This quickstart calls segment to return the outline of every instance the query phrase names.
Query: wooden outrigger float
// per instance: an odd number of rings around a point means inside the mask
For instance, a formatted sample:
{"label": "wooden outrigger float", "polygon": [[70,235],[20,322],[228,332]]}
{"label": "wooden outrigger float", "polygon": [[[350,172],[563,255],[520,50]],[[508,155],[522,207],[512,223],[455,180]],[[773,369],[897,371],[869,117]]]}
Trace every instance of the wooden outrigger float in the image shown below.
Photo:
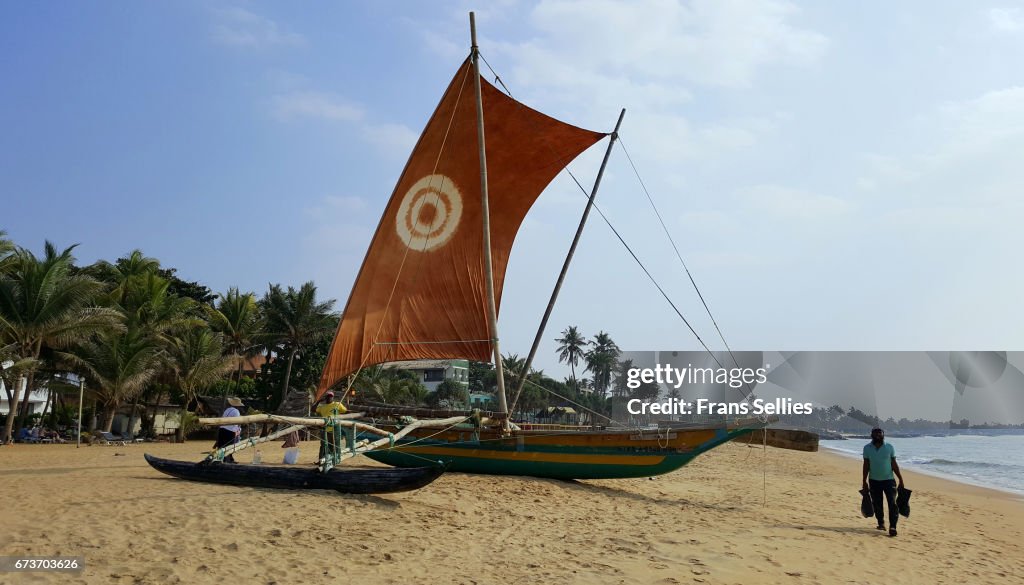
{"label": "wooden outrigger float", "polygon": [[[414,421],[394,433],[352,419],[363,417],[363,413],[354,413],[330,418],[288,417],[264,414],[238,417],[200,419],[200,424],[211,426],[272,421],[289,425],[264,437],[248,439],[227,447],[215,449],[201,462],[196,463],[164,459],[145,454],[146,461],[158,471],[182,479],[211,483],[282,489],[321,489],[353,494],[372,494],[408,491],[420,488],[432,482],[445,472],[447,465],[440,460],[414,469],[378,468],[338,468],[342,461],[395,442],[418,429],[440,429],[466,421],[468,417],[460,416],[443,419]],[[276,439],[308,427],[322,427],[331,431],[321,433],[321,455],[315,468],[224,463],[225,457],[250,447]],[[375,438],[364,438],[367,434]]]}

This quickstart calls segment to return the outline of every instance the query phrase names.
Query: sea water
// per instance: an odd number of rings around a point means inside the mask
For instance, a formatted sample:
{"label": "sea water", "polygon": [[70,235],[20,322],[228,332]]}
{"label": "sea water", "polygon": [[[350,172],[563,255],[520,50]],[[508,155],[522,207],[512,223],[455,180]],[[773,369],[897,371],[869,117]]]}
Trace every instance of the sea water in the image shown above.
{"label": "sea water", "polygon": [[[901,468],[926,473],[960,481],[1024,495],[1024,431],[991,431],[971,430],[949,435],[931,435],[907,438],[885,438],[895,448],[897,460]],[[849,439],[845,440],[820,440],[820,446],[845,454],[861,457],[863,447],[870,439]]]}

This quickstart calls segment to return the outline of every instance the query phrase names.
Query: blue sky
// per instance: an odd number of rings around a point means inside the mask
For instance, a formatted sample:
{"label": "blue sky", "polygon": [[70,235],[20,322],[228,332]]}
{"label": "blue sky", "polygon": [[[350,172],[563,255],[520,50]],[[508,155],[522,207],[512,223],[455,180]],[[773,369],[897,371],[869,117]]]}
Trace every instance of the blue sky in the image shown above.
{"label": "blue sky", "polygon": [[[607,132],[624,106],[623,139],[733,348],[765,350],[1021,350],[1024,319],[1016,252],[1021,246],[1024,127],[1024,7],[1010,3],[577,2],[469,3],[209,3],[4,3],[0,9],[0,224],[19,244],[39,251],[45,238],[63,246],[79,242],[79,260],[113,259],[137,248],[216,290],[235,285],[262,293],[270,281],[296,285],[311,279],[342,306],[380,213],[420,130],[468,48],[468,10],[477,8],[481,50],[519,100],[569,122]],[[537,365],[557,375],[552,339],[569,323],[589,334],[607,329],[625,350],[696,349],[695,342],[601,221],[591,221]],[[573,182],[561,175],[526,218],[510,263],[501,319],[503,350],[525,354],[584,202]],[[598,201],[712,347],[721,346],[620,150],[614,154]],[[599,145],[571,166],[589,187],[603,151]]]}

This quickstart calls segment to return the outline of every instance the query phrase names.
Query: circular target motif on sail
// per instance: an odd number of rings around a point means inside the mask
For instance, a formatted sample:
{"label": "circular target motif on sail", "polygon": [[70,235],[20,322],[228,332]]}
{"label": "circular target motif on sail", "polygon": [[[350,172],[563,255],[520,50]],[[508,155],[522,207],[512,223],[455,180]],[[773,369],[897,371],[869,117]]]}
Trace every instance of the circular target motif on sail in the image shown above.
{"label": "circular target motif on sail", "polygon": [[450,178],[441,174],[431,174],[422,178],[412,185],[402,199],[396,218],[396,232],[407,246],[416,251],[429,251],[446,243],[457,230],[462,214],[462,196],[458,188]]}

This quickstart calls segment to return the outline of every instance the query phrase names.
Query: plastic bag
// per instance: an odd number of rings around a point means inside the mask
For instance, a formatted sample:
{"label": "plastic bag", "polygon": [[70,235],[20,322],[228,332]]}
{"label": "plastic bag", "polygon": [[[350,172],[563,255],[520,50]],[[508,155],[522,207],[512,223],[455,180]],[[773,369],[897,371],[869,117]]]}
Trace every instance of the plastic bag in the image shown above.
{"label": "plastic bag", "polygon": [[874,516],[874,510],[869,489],[861,489],[860,492],[862,496],[861,507],[861,512],[864,518]]}
{"label": "plastic bag", "polygon": [[909,501],[912,493],[912,490],[901,487],[899,487],[897,492],[896,502],[900,516],[909,517],[910,511]]}
{"label": "plastic bag", "polygon": [[295,464],[298,462],[299,452],[300,451],[298,447],[290,447],[285,450],[283,462],[285,464]]}

